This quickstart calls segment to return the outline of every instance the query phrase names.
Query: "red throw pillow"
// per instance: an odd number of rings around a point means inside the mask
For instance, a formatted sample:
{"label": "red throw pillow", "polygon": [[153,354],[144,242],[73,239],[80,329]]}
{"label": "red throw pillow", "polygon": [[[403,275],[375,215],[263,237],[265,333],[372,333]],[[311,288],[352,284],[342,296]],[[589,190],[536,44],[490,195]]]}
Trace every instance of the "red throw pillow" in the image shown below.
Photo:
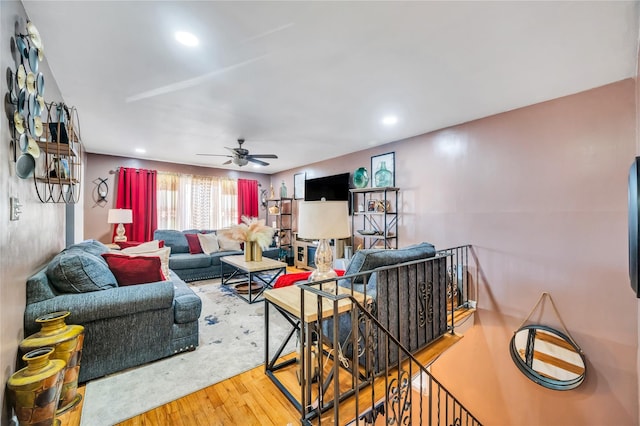
{"label": "red throw pillow", "polygon": [[162,281],[166,280],[161,269],[161,261],[159,256],[130,256],[112,253],[104,253],[102,255],[116,279],[119,286],[124,286]]}
{"label": "red throw pillow", "polygon": [[194,254],[203,253],[197,234],[185,234],[189,246],[189,250],[190,254]]}

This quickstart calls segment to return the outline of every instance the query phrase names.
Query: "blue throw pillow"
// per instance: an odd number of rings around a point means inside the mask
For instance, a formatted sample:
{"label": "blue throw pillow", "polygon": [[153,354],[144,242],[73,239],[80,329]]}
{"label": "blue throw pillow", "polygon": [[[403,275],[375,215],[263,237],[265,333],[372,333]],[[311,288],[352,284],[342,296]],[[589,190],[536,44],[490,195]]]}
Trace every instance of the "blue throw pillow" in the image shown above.
{"label": "blue throw pillow", "polygon": [[53,286],[61,293],[81,293],[107,289],[117,287],[117,280],[104,261],[92,254],[75,250],[64,251],[56,256],[48,265],[46,273]]}

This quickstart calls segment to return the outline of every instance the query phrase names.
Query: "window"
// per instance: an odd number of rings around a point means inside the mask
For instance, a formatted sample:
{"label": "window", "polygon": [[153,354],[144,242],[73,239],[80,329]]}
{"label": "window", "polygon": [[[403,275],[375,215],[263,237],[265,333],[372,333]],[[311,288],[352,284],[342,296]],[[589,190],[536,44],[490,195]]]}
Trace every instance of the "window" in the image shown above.
{"label": "window", "polygon": [[238,213],[237,206],[237,182],[232,179],[221,177],[197,176],[192,175],[158,172],[157,184],[158,228],[183,230],[190,229],[219,229],[231,226],[237,222]]}

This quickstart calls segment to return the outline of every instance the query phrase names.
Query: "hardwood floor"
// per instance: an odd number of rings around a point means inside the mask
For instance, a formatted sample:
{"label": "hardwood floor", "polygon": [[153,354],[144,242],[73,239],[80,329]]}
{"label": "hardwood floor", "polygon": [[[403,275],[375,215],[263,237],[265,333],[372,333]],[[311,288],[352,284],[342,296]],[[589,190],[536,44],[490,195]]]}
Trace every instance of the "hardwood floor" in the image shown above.
{"label": "hardwood floor", "polygon": [[[183,426],[202,425],[292,425],[300,424],[300,414],[265,374],[263,364],[253,369],[144,413],[118,424],[118,426],[167,425]],[[417,354],[417,358],[426,365],[434,360],[442,353],[458,341],[462,336],[447,334],[427,348]],[[287,370],[277,373],[288,388],[296,384],[294,365]],[[341,406],[341,412],[353,413],[354,402],[347,400]],[[326,424],[332,424],[329,417],[323,419]],[[378,389],[377,394],[382,395],[383,391]]]}

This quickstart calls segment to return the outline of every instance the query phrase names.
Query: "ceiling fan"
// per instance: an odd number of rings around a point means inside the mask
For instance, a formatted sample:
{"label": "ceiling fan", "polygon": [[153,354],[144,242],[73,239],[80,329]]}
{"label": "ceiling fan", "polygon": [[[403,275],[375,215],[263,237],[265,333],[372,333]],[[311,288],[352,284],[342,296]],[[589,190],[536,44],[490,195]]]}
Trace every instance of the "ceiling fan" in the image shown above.
{"label": "ceiling fan", "polygon": [[270,164],[257,158],[263,158],[278,159],[277,155],[273,154],[260,154],[254,155],[249,153],[247,149],[242,148],[242,146],[245,141],[244,139],[238,139],[239,148],[234,148],[224,147],[233,153],[232,155],[224,154],[198,154],[196,155],[209,156],[220,156],[231,158],[222,165],[226,165],[232,163],[241,167],[246,165],[251,162],[264,166],[268,166]]}

